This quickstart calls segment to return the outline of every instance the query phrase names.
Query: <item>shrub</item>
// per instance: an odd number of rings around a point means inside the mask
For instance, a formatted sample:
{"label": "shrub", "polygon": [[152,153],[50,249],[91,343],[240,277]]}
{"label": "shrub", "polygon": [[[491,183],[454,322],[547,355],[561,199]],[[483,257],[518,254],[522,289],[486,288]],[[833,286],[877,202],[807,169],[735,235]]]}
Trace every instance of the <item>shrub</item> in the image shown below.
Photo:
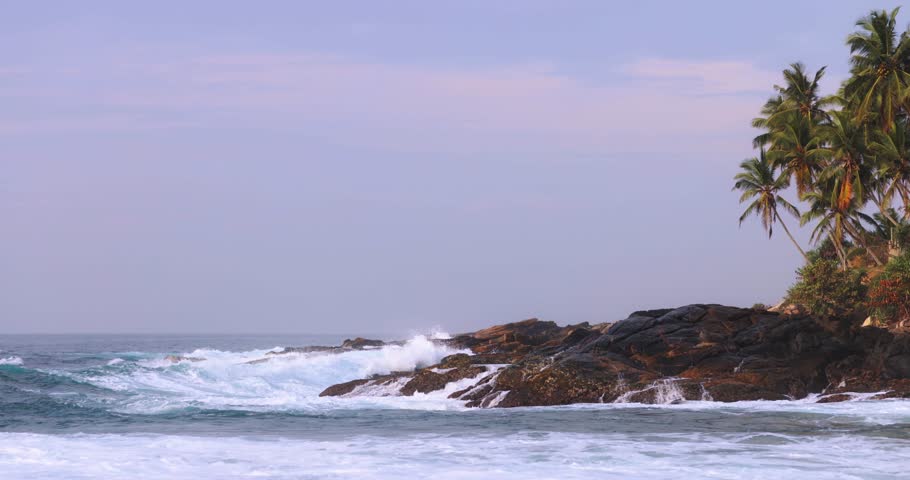
{"label": "shrub", "polygon": [[797,270],[798,280],[789,290],[787,296],[788,302],[804,306],[813,314],[826,317],[845,316],[853,313],[865,305],[867,287],[863,283],[865,273],[861,270],[853,269],[845,271],[841,270],[837,261],[831,260],[819,259]]}
{"label": "shrub", "polygon": [[756,303],[750,308],[753,310],[761,311],[765,311],[768,310],[768,306],[762,303]]}
{"label": "shrub", "polygon": [[883,272],[871,282],[869,292],[868,305],[871,315],[881,323],[891,323],[910,319],[910,254],[905,254],[890,261],[886,266]]}
{"label": "shrub", "polygon": [[[821,260],[840,260],[834,244],[830,238],[825,238],[819,245],[817,248],[808,251],[807,254],[810,264],[811,263]],[[848,257],[856,255],[856,250],[851,242],[843,240],[843,245]]]}

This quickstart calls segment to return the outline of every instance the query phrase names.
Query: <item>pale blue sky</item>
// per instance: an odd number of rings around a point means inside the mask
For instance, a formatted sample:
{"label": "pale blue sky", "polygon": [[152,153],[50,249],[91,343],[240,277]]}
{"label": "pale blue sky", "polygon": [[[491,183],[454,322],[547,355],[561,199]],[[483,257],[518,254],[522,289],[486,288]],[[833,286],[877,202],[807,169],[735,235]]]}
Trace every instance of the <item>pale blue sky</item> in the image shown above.
{"label": "pale blue sky", "polygon": [[828,64],[830,91],[847,72],[846,38],[856,19],[872,8],[891,8],[896,2],[765,1],[759,2],[479,2],[222,2],[8,2],[3,2],[0,50],[0,332],[208,332],[401,333],[438,326],[454,332],[535,316],[565,323],[619,320],[633,310],[707,301],[738,305],[777,301],[791,282],[800,256],[783,235],[767,241],[756,222],[736,226],[741,207],[729,189],[739,161],[752,154],[750,122],[786,64],[800,59],[813,68]]}

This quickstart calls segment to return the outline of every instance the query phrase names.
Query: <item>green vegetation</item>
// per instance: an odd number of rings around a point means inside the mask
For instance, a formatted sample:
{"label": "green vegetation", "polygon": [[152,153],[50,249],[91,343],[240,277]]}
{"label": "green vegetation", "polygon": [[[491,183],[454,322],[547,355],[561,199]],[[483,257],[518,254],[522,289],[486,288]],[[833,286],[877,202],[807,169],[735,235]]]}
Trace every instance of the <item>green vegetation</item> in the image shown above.
{"label": "green vegetation", "polygon": [[[845,39],[850,53],[851,74],[833,95],[823,95],[820,89],[826,67],[811,72],[803,63],[793,63],[783,71],[783,84],[774,86],[774,95],[766,101],[753,125],[763,131],[752,140],[760,156],[742,161],[740,173],[735,176],[734,190],[741,191],[740,203],[748,203],[739,223],[753,215],[759,218],[770,239],[778,223],[807,262],[798,272],[798,280],[788,293],[788,299],[820,315],[842,315],[869,310],[881,324],[910,319],[910,261],[900,253],[910,246],[910,30],[897,31],[898,9],[874,11],[856,21],[856,31]],[[781,213],[797,218],[801,227],[811,228],[810,241],[818,246],[807,254],[791,233]],[[788,201],[784,196],[793,194],[795,202]]]}
{"label": "green vegetation", "polygon": [[864,272],[857,269],[842,270],[837,261],[829,260],[818,260],[804,266],[797,271],[798,277],[797,283],[788,290],[787,298],[789,302],[805,306],[814,314],[822,316],[843,316],[852,314],[864,305],[866,297],[866,288],[863,282]]}
{"label": "green vegetation", "polygon": [[881,324],[888,324],[910,320],[910,254],[906,254],[889,262],[882,273],[872,280],[869,290],[867,305],[872,316]]}

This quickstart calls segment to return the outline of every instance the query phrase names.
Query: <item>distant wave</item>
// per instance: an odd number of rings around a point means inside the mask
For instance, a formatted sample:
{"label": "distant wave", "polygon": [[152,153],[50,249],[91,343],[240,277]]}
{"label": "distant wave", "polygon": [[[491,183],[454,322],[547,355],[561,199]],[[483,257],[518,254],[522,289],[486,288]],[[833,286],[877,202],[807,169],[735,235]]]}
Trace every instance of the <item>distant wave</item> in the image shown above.
{"label": "distant wave", "polygon": [[10,356],[12,357],[0,358],[0,365],[23,365],[23,359],[17,356]]}

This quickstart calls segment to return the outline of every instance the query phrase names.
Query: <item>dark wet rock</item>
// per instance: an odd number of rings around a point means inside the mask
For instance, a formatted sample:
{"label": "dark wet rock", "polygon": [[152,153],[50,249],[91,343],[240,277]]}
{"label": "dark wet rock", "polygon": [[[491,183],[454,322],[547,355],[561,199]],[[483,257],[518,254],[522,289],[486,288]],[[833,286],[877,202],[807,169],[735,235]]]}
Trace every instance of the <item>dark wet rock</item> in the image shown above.
{"label": "dark wet rock", "polygon": [[848,401],[852,400],[854,396],[847,394],[834,394],[828,395],[822,397],[818,399],[816,403],[832,403]]}
{"label": "dark wet rock", "polygon": [[439,362],[438,367],[441,368],[452,368],[467,367],[475,363],[471,360],[475,357],[464,353],[460,353],[445,357]]}
{"label": "dark wet rock", "polygon": [[385,342],[379,340],[375,340],[367,339],[360,337],[358,337],[354,339],[347,339],[342,343],[341,348],[350,349],[354,349],[358,350],[368,348],[373,348],[385,346]]}
{"label": "dark wet rock", "polygon": [[[783,314],[768,311],[702,304],[669,309],[634,312],[629,318],[612,324],[559,326],[554,323],[533,319],[493,327],[448,339],[449,346],[472,349],[474,355],[452,355],[437,365],[396,377],[397,383],[407,381],[400,394],[440,390],[454,380],[478,377],[477,383],[449,396],[478,407],[502,407],[556,405],[585,402],[619,402],[670,403],[694,400],[734,401],[796,399],[819,393],[823,402],[844,401],[855,397],[850,392],[882,392],[874,398],[910,397],[910,336],[873,328],[859,328],[857,318],[819,320],[798,312]],[[355,387],[338,389],[349,394]]]}
{"label": "dark wet rock", "polygon": [[415,373],[408,382],[400,391],[402,395],[409,396],[415,393],[428,393],[443,389],[449,383],[468,378],[475,377],[487,371],[486,367],[470,365],[471,364],[454,367],[422,369]]}
{"label": "dark wet rock", "polygon": [[411,372],[393,372],[387,375],[375,375],[367,379],[359,379],[331,386],[320,393],[319,397],[328,396],[340,396],[351,395],[363,390],[363,395],[374,396],[394,396],[401,395],[399,385],[410,377]]}
{"label": "dark wet rock", "polygon": [[[443,389],[451,382],[478,376],[487,371],[486,367],[475,365],[469,362],[465,362],[463,357],[471,358],[463,354],[446,357],[448,360],[432,367],[419,369],[415,372],[396,372],[386,375],[375,375],[371,378],[355,380],[331,386],[321,392],[319,396],[342,396],[352,394],[359,387],[371,387],[370,394],[380,391],[384,395],[394,395],[411,396],[417,393],[428,393]],[[378,387],[387,387],[394,384],[400,384],[399,388],[392,391]]]}
{"label": "dark wet rock", "polygon": [[[267,352],[267,355],[281,355],[295,353],[316,353],[320,352],[337,353],[352,350],[360,350],[374,348],[378,348],[388,344],[384,341],[367,339],[360,337],[353,339],[347,339],[339,346],[317,346],[295,347],[286,347],[279,351]],[[392,344],[400,344],[400,342],[396,342]]]}
{"label": "dark wet rock", "polygon": [[334,352],[339,351],[342,347],[326,346],[308,346],[306,347],[286,347],[281,350],[267,352],[266,355],[282,355],[294,353],[302,353],[325,352]]}
{"label": "dark wet rock", "polygon": [[360,379],[333,385],[327,388],[319,394],[320,397],[327,396],[342,396],[351,393],[356,388],[372,381],[371,379]]}

